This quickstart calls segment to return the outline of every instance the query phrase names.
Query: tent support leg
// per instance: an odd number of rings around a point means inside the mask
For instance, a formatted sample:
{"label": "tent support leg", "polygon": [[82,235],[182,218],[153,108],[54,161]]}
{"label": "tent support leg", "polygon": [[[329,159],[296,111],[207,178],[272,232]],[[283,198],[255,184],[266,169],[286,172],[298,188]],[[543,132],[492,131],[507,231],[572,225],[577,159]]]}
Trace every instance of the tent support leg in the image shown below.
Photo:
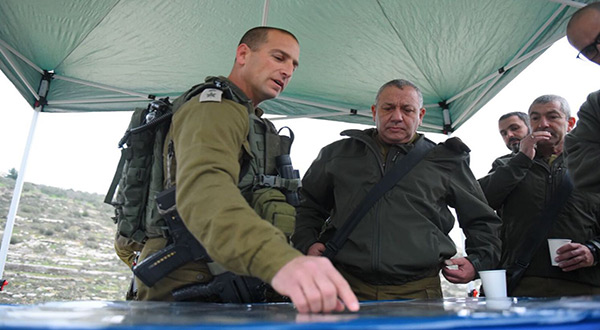
{"label": "tent support leg", "polygon": [[28,137],[15,186],[3,235],[0,248],[0,290],[8,282],[2,279],[6,261],[7,255],[16,215],[19,204],[22,191],[27,164],[29,154],[39,114],[39,111],[33,111],[33,115],[31,123]]}

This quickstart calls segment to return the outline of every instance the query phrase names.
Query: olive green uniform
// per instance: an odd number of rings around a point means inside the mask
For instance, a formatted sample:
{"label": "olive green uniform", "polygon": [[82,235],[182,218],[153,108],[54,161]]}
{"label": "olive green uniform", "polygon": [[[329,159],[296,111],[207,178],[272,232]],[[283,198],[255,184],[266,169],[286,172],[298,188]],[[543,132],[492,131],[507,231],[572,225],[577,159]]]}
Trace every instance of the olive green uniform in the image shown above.
{"label": "olive green uniform", "polygon": [[[550,163],[539,156],[532,160],[524,154],[520,152],[511,157],[502,158],[495,162],[489,174],[479,180],[490,206],[501,211],[503,224],[502,237],[503,246],[500,267],[505,269],[511,266],[522,252],[519,248],[541,212],[545,204],[559,187],[566,169],[562,153]],[[600,267],[596,266],[583,268],[574,271],[564,272],[559,267],[551,266],[548,246],[545,239],[534,255],[522,279],[512,294],[516,296],[562,296],[600,293]],[[600,242],[600,194],[585,193],[578,189],[574,189],[552,225],[546,238],[567,238],[576,243],[584,243],[590,241]]]}
{"label": "olive green uniform", "polygon": [[565,138],[565,150],[567,166],[576,188],[595,193],[600,193],[600,172],[597,165],[600,164],[600,90],[588,95],[586,102],[583,103],[578,113],[578,121],[576,126]]}
{"label": "olive green uniform", "polygon": [[[453,257],[457,251],[454,243],[448,235],[454,224],[455,220],[448,207],[455,207],[461,227],[467,237],[466,250],[469,259],[477,271],[492,268],[499,260],[500,242],[497,236],[500,220],[486,202],[482,192],[468,165],[469,153],[440,144],[436,146],[403,178],[374,205],[360,222],[333,260],[334,264],[348,279],[352,288],[360,300],[413,298],[417,297],[432,298],[441,297],[439,271],[444,260]],[[351,138],[341,140],[324,147],[303,178],[301,206],[297,209],[296,230],[292,238],[294,245],[305,253],[311,245],[317,242],[326,242],[342,226],[353,210],[390,168],[402,160],[414,144],[392,145],[385,153],[376,140],[376,128],[363,131],[349,130],[341,133]],[[413,295],[418,290],[424,291],[423,295]],[[418,139],[426,139],[419,134]]]}
{"label": "olive green uniform", "polygon": [[[282,232],[256,214],[241,193],[239,188],[240,164],[243,157],[254,157],[248,141],[249,128],[249,113],[254,113],[259,117],[263,111],[254,109],[250,100],[232,83],[228,81],[236,96],[236,101],[223,98],[217,101],[213,95],[206,101],[201,101],[202,95],[193,97],[174,113],[167,141],[173,140],[176,165],[172,162],[166,163],[167,178],[172,179],[175,172],[177,208],[187,228],[203,245],[213,260],[236,274],[255,276],[269,283],[278,270],[301,253],[290,246]],[[173,272],[148,289],[141,281],[137,280],[139,300],[172,300],[170,291],[184,285],[207,282],[212,278],[205,263],[191,262]],[[140,260],[165,246],[166,239],[158,237],[148,239],[140,256]]]}

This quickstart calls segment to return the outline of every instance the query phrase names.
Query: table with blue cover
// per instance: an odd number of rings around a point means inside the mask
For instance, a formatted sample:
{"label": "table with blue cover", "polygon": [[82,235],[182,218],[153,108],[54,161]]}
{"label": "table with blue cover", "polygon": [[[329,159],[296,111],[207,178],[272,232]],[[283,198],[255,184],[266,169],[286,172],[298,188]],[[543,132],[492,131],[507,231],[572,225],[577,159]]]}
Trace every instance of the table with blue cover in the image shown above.
{"label": "table with blue cover", "polygon": [[433,300],[416,300],[363,302],[358,313],[298,314],[290,303],[248,305],[197,303],[139,302],[111,301],[85,301],[55,302],[30,305],[0,305],[0,330],[27,329],[123,329],[163,330],[176,329],[378,329],[495,329],[509,328],[513,330],[528,329],[600,329],[600,296],[537,299],[530,298],[508,298],[496,300],[481,298],[452,298]]}

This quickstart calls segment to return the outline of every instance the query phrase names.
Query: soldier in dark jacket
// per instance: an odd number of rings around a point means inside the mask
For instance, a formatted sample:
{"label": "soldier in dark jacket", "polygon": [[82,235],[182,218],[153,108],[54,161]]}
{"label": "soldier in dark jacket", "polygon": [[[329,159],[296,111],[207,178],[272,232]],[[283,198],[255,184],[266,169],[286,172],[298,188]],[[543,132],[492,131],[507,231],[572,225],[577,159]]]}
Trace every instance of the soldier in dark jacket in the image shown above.
{"label": "soldier in dark jacket", "polygon": [[[531,130],[529,122],[529,116],[523,112],[511,112],[501,116],[498,122],[499,132],[504,142],[511,153],[499,157],[495,159],[491,168],[495,168],[502,165],[509,159],[519,152],[520,143],[522,139],[530,134]],[[500,212],[496,213],[501,216]]]}
{"label": "soldier in dark jacket", "polygon": [[[500,242],[497,236],[500,220],[486,202],[482,192],[468,165],[469,157],[468,148],[457,139],[436,146],[422,135],[416,133],[425,113],[421,92],[415,85],[405,80],[394,80],[382,85],[372,108],[376,129],[345,131],[341,134],[349,137],[324,147],[303,178],[302,200],[297,212],[296,229],[291,241],[302,251],[310,255],[321,255],[328,240],[344,223],[353,210],[384,175],[395,166],[399,166],[418,141],[422,140],[432,148],[420,162],[374,204],[333,259],[333,263],[345,277],[360,300],[375,300],[442,297],[439,274],[440,268],[448,280],[455,283],[466,283],[477,277],[477,271],[489,269],[499,261]],[[448,234],[456,222],[448,207],[455,207],[459,222],[466,236],[466,257],[451,259],[457,252],[454,243]],[[444,265],[454,265],[452,270]]]}
{"label": "soldier in dark jacket", "polygon": [[567,155],[567,164],[575,186],[584,191],[595,193],[600,193],[600,171],[598,167],[600,163],[600,91],[596,91],[588,95],[586,102],[583,103],[578,113],[579,121],[577,125],[567,136],[565,140],[565,151]]}
{"label": "soldier in dark jacket", "polygon": [[[578,113],[579,123],[567,137],[565,141],[565,149],[568,167],[576,187],[589,192],[600,193],[600,172],[597,167],[600,162],[600,90],[588,95],[586,102],[582,105]],[[578,58],[585,58],[600,65],[600,1],[588,5],[577,11],[570,20],[567,27],[567,37],[572,46],[579,51]]]}
{"label": "soldier in dark jacket", "polygon": [[[501,212],[503,223],[501,268],[510,268],[520,256],[526,247],[529,230],[543,232],[536,223],[538,217],[561,185],[566,169],[562,152],[565,135],[574,127],[575,120],[570,114],[568,103],[564,98],[554,95],[545,95],[536,99],[530,107],[529,112],[532,133],[521,141],[519,153],[495,165],[488,175],[479,180],[490,206]],[[597,248],[600,242],[600,194],[585,194],[576,188],[571,193],[534,255],[522,278],[511,294],[515,296],[560,296],[600,294],[600,268],[596,266],[598,260]],[[570,238],[572,242],[558,249],[558,267],[551,265],[550,253],[546,238]]]}

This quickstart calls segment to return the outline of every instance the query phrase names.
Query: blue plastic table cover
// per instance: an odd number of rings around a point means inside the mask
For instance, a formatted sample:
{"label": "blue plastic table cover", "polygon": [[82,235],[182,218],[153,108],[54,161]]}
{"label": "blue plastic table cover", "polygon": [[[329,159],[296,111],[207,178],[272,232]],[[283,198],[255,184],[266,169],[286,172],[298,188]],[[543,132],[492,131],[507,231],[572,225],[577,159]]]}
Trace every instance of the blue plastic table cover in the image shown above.
{"label": "blue plastic table cover", "polygon": [[600,329],[600,296],[585,296],[587,297],[486,299],[482,298],[451,298],[431,300],[414,300],[362,302],[360,311],[355,313],[348,312],[324,314],[298,314],[291,303],[259,304],[230,304],[163,302],[86,301],[53,302],[30,305],[0,305],[0,329],[6,330],[21,329],[141,329],[145,330],[194,329],[395,329],[513,329]]}

